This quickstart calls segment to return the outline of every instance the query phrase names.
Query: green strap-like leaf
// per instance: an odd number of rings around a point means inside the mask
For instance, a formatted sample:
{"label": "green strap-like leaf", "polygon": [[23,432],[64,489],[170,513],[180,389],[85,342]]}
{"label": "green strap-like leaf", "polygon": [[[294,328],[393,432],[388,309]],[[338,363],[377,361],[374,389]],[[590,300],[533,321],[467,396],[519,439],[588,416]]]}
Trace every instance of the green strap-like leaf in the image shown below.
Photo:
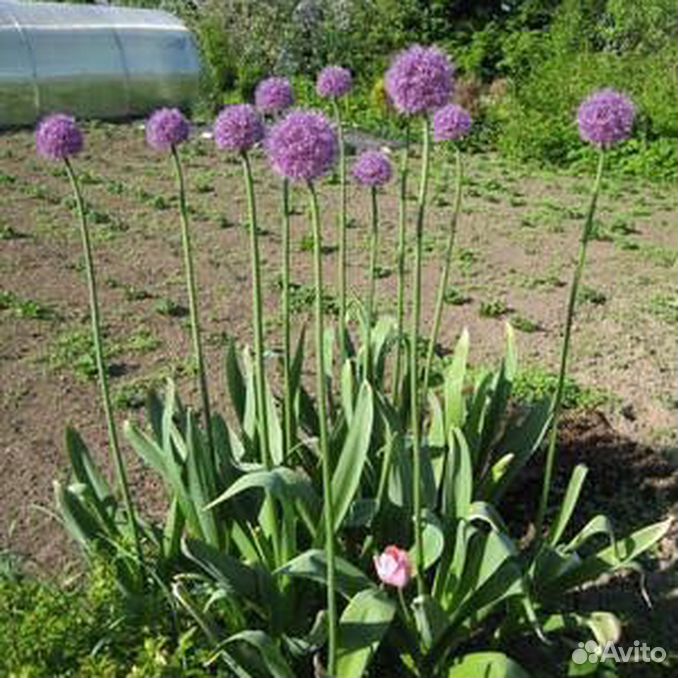
{"label": "green strap-like leaf", "polygon": [[250,646],[256,650],[269,674],[273,678],[296,678],[296,674],[292,670],[282,654],[279,648],[270,636],[262,631],[258,630],[246,630],[229,637],[223,645],[227,646],[239,643],[244,643]]}
{"label": "green strap-like leaf", "polygon": [[576,551],[587,541],[597,534],[606,534],[611,545],[615,544],[616,540],[614,534],[614,529],[612,523],[608,517],[602,514],[598,514],[591,519],[572,539],[565,547],[565,551],[570,552]]}
{"label": "green strap-like leaf", "polygon": [[66,447],[72,469],[77,480],[82,483],[88,485],[91,489],[98,502],[103,503],[112,498],[112,491],[104,476],[100,473],[93,460],[85,443],[77,431],[71,427],[67,427],[66,432]]}
{"label": "green strap-like leaf", "polygon": [[560,540],[573,514],[587,474],[589,469],[583,464],[578,464],[573,471],[566,492],[556,519],[548,535],[548,542],[555,546]]}
{"label": "green strap-like leaf", "polygon": [[[433,512],[425,511],[422,516],[423,520],[423,528],[422,541],[424,553],[424,569],[427,570],[438,561],[444,550],[445,542],[443,527],[436,515]],[[416,561],[414,547],[411,548],[409,554],[412,562]]]}
{"label": "green strap-like leaf", "polygon": [[473,490],[473,471],[470,453],[465,437],[461,430],[456,427],[451,427],[448,436],[448,459],[446,465],[445,477],[443,479],[443,512],[446,520],[452,520],[467,517],[471,503]]}
{"label": "green strap-like leaf", "polygon": [[516,662],[505,654],[498,652],[481,652],[465,655],[460,659],[456,659],[447,672],[447,678],[529,678],[529,674]]}
{"label": "green strap-like leaf", "polygon": [[353,364],[350,360],[346,360],[342,366],[341,373],[341,387],[340,394],[343,414],[347,423],[350,424],[353,416],[356,386],[354,376]]}
{"label": "green strap-like leaf", "polygon": [[360,389],[356,403],[355,411],[336,467],[332,479],[333,498],[335,523],[334,528],[336,532],[339,528],[352,502],[359,487],[369,448],[371,438],[373,421],[373,406],[372,389],[368,383],[364,382]]}
{"label": "green strap-like leaf", "polygon": [[[274,572],[275,576],[287,576],[312,580],[322,584],[326,584],[327,574],[327,563],[324,550],[312,549],[301,554]],[[338,557],[335,560],[337,590],[346,598],[350,598],[364,589],[374,588],[374,583],[360,570],[342,558]]]}
{"label": "green strap-like leaf", "polygon": [[272,391],[267,380],[265,385],[269,446],[272,460],[274,465],[279,465],[283,463],[284,454],[283,445],[283,435],[281,425]]}
{"label": "green strap-like leaf", "polygon": [[282,502],[289,501],[300,501],[311,523],[320,519],[320,500],[316,493],[310,480],[299,472],[285,467],[279,467],[271,470],[258,470],[247,473],[239,478],[222,494],[204,507],[204,510],[208,510],[233,498],[243,492],[253,489],[264,489]]}
{"label": "green strap-like leaf", "polygon": [[461,428],[465,422],[466,414],[466,403],[464,393],[464,387],[470,342],[468,330],[464,328],[456,344],[451,364],[446,370],[444,376],[444,406],[446,427],[455,426]]}
{"label": "green strap-like leaf", "polygon": [[412,604],[412,608],[418,633],[425,648],[429,649],[435,644],[445,631],[449,623],[450,618],[438,601],[427,594],[416,597]]}
{"label": "green strap-like leaf", "polygon": [[620,569],[632,563],[640,555],[651,548],[665,536],[673,521],[672,517],[637,530],[630,535],[586,558],[577,566],[572,568],[549,583],[549,592],[563,592],[587,582],[594,581],[602,574]]}
{"label": "green strap-like leaf", "polygon": [[498,479],[492,480],[485,475],[477,496],[497,505],[503,495],[516,477],[539,448],[548,430],[551,419],[551,399],[545,399],[532,405],[526,416],[518,423],[511,423],[494,448],[498,455],[512,454],[514,458]]}
{"label": "green strap-like leaf", "polygon": [[340,678],[361,678],[365,673],[369,664],[392,621],[396,611],[396,603],[381,589],[369,589],[360,592],[352,598],[342,614],[339,622],[336,673]]}
{"label": "green strap-like leaf", "polygon": [[238,596],[249,601],[264,611],[273,608],[276,602],[275,597],[275,590],[270,574],[263,569],[251,567],[207,544],[198,540],[183,538],[181,548],[184,555],[192,561],[230,596]]}
{"label": "green strap-like leaf", "polygon": [[226,380],[231,402],[241,425],[244,419],[246,395],[246,387],[244,378],[238,361],[235,340],[231,337],[228,342],[225,359]]}

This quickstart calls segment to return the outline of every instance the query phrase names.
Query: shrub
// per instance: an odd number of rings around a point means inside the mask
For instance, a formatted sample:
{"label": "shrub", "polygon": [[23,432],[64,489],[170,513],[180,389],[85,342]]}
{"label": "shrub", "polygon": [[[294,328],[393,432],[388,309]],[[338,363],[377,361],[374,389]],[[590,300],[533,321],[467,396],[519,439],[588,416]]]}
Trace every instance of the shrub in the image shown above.
{"label": "shrub", "polygon": [[678,150],[668,139],[678,135],[678,117],[676,111],[678,84],[674,67],[678,52],[669,28],[676,17],[667,20],[665,0],[652,0],[648,13],[627,12],[625,3],[609,2],[603,12],[588,12],[586,4],[568,0],[560,8],[547,34],[513,35],[505,41],[503,64],[514,77],[510,96],[492,113],[500,121],[499,148],[509,156],[522,160],[591,166],[593,152],[580,144],[577,133],[570,122],[580,100],[587,94],[603,85],[616,87],[632,96],[640,111],[635,141],[615,151],[615,165],[618,172],[665,179],[675,176],[678,171]]}

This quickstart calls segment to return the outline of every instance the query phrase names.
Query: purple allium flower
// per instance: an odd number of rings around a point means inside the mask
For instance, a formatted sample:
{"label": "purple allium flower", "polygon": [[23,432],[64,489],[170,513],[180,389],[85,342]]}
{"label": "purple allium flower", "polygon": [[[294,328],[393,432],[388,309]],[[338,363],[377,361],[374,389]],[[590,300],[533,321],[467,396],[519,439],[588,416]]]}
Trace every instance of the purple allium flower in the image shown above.
{"label": "purple allium flower", "polygon": [[265,114],[274,114],[279,113],[291,107],[294,103],[294,91],[288,79],[280,77],[270,77],[260,82],[257,87],[255,93],[255,104],[258,110]]}
{"label": "purple allium flower", "polygon": [[149,119],[146,125],[146,138],[149,145],[156,150],[161,151],[167,151],[187,140],[189,135],[190,129],[188,121],[179,109],[175,108],[162,108],[155,111]]}
{"label": "purple allium flower", "polygon": [[436,142],[451,141],[456,141],[466,136],[469,132],[472,125],[472,120],[468,112],[460,106],[455,104],[449,104],[436,111],[433,117],[433,137]]}
{"label": "purple allium flower", "polygon": [[284,177],[296,182],[307,182],[315,180],[330,170],[337,156],[338,144],[336,132],[325,116],[317,112],[298,110],[290,113],[282,120],[272,127],[267,137],[266,146],[269,159],[275,171]]}
{"label": "purple allium flower", "polygon": [[631,135],[636,113],[635,105],[628,97],[612,89],[606,89],[595,93],[585,100],[580,106],[578,112],[578,122],[580,135],[583,140],[600,147],[606,148],[628,139]]}
{"label": "purple allium flower", "polygon": [[35,136],[37,153],[47,159],[56,161],[65,159],[80,152],[84,145],[84,137],[74,118],[64,114],[53,114],[43,119],[38,125]]}
{"label": "purple allium flower", "polygon": [[352,172],[354,177],[357,182],[365,186],[372,187],[377,187],[386,184],[392,178],[392,169],[391,162],[385,154],[377,151],[365,151],[359,156],[354,165]]}
{"label": "purple allium flower", "polygon": [[316,84],[316,90],[319,96],[326,98],[339,98],[349,93],[353,84],[351,72],[347,69],[339,66],[327,66],[319,73]]}
{"label": "purple allium flower", "polygon": [[448,103],[453,93],[455,68],[445,54],[437,48],[416,45],[397,55],[386,74],[385,81],[387,92],[396,109],[401,113],[409,116],[432,112]]}
{"label": "purple allium flower", "polygon": [[254,106],[247,104],[226,106],[221,112],[214,125],[214,138],[217,146],[221,149],[231,151],[244,152],[250,149],[264,137],[265,131],[264,125]]}

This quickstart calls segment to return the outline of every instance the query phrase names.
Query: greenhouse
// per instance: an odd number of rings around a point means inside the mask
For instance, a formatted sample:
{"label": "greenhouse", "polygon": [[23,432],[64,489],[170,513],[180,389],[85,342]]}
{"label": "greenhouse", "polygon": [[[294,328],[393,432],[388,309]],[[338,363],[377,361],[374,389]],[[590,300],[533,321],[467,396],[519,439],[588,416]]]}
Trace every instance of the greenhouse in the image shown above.
{"label": "greenhouse", "polygon": [[29,125],[51,111],[64,110],[83,118],[121,118],[143,114],[160,105],[190,106],[197,93],[200,68],[200,61],[192,35],[180,20],[168,13],[161,11],[90,5],[68,5],[52,3],[25,3],[0,0],[0,127]]}

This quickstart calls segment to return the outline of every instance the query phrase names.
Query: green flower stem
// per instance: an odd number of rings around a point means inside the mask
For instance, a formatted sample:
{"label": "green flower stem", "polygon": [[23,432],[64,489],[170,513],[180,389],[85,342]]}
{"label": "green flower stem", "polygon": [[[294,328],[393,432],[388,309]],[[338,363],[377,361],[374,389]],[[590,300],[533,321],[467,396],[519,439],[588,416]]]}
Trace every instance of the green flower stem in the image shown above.
{"label": "green flower stem", "polygon": [[448,284],[458,220],[460,211],[461,202],[463,171],[461,153],[458,147],[455,147],[455,157],[456,173],[455,192],[453,210],[445,255],[436,301],[432,328],[428,348],[424,372],[423,389],[425,394],[428,388],[435,347],[437,343],[439,334],[445,295]]}
{"label": "green flower stem", "polygon": [[546,461],[544,480],[540,502],[536,520],[536,531],[537,539],[541,539],[541,535],[548,503],[555,463],[558,426],[562,410],[563,397],[572,326],[574,317],[580,280],[582,276],[585,264],[587,247],[593,228],[593,222],[603,173],[605,157],[604,151],[601,150],[599,158],[596,176],[593,187],[589,206],[581,236],[577,263],[574,272],[570,290],[560,362],[560,369],[552,409],[552,417]]}
{"label": "green flower stem", "polygon": [[416,225],[414,278],[413,295],[413,307],[410,344],[410,398],[413,456],[413,493],[416,575],[418,592],[421,596],[425,593],[421,484],[422,486],[421,471],[420,408],[418,353],[417,346],[419,333],[421,310],[421,287],[422,245],[426,198],[428,186],[430,153],[430,127],[428,117],[423,117],[423,149]]}
{"label": "green flower stem", "polygon": [[377,188],[372,186],[371,191],[372,215],[372,223],[369,249],[370,253],[369,268],[369,287],[366,311],[366,326],[367,330],[365,344],[365,378],[369,380],[373,378],[372,370],[371,341],[371,332],[374,319],[374,304],[376,284],[376,265],[378,249],[378,226],[379,218]]}
{"label": "green flower stem", "polygon": [[282,184],[282,246],[283,254],[282,277],[282,309],[283,345],[284,397],[283,395],[285,456],[289,455],[294,445],[293,416],[293,406],[291,388],[291,355],[292,351],[291,340],[290,309],[290,210],[289,200],[290,196],[289,183],[285,178]]}
{"label": "green flower stem", "polygon": [[339,222],[339,260],[338,273],[340,334],[339,338],[340,358],[342,366],[347,356],[346,331],[347,294],[346,283],[347,253],[347,183],[346,178],[347,174],[345,145],[342,116],[339,104],[336,99],[332,99],[335,121],[337,129],[339,152],[340,207]]}
{"label": "green flower stem", "polygon": [[401,608],[402,615],[407,626],[411,631],[416,628],[413,618],[406,601],[404,597],[403,590],[402,588],[398,588],[398,597]]}
{"label": "green flower stem", "polygon": [[78,181],[70,161],[65,157],[64,163],[75,197],[80,223],[86,275],[88,283],[90,310],[95,357],[101,390],[104,411],[107,423],[110,447],[119,484],[130,525],[139,567],[140,577],[144,567],[144,561],[138,525],[132,500],[124,461],[119,443],[116,426],[113,415],[108,382],[108,376],[104,360],[100,315],[91,243],[84,205]]}
{"label": "green flower stem", "polygon": [[323,308],[322,236],[316,190],[313,184],[308,183],[310,206],[314,240],[314,261],[316,292],[315,299],[315,324],[317,399],[319,426],[319,444],[322,468],[325,533],[325,545],[327,565],[328,652],[327,671],[329,676],[335,676],[337,641],[337,623],[335,567],[334,513],[331,481],[332,471],[330,464],[327,423],[325,367],[323,344],[324,331]]}
{"label": "green flower stem", "polygon": [[392,388],[392,400],[395,404],[401,386],[401,378],[403,343],[402,339],[404,330],[406,241],[407,211],[407,183],[409,172],[409,152],[410,132],[408,123],[406,130],[405,145],[402,151],[400,164],[398,236],[397,257],[397,336],[395,360]]}
{"label": "green flower stem", "polygon": [[[261,270],[258,236],[258,226],[254,188],[254,184],[249,156],[243,151],[242,162],[247,194],[252,273],[254,341],[255,363],[255,390],[258,428],[263,464],[268,470],[274,466],[270,451],[270,445],[266,391],[266,381],[264,363],[264,345]],[[274,559],[276,565],[281,565],[281,548],[277,517],[273,497],[269,493],[264,500],[263,511],[271,531]]]}
{"label": "green flower stem", "polygon": [[259,435],[262,454],[262,461],[267,469],[272,468],[273,463],[271,458],[266,397],[266,383],[264,361],[264,342],[262,296],[261,269],[259,248],[258,229],[254,184],[249,157],[246,153],[242,153],[242,161],[247,194],[249,223],[252,275],[254,340],[256,395],[256,405],[258,413]]}
{"label": "green flower stem", "polygon": [[211,412],[207,380],[204,362],[201,338],[194,267],[192,255],[185,185],[181,162],[177,148],[173,145],[172,152],[178,186],[184,260],[188,298],[194,356],[196,361],[208,444],[211,453],[214,454],[214,446],[211,423]]}

